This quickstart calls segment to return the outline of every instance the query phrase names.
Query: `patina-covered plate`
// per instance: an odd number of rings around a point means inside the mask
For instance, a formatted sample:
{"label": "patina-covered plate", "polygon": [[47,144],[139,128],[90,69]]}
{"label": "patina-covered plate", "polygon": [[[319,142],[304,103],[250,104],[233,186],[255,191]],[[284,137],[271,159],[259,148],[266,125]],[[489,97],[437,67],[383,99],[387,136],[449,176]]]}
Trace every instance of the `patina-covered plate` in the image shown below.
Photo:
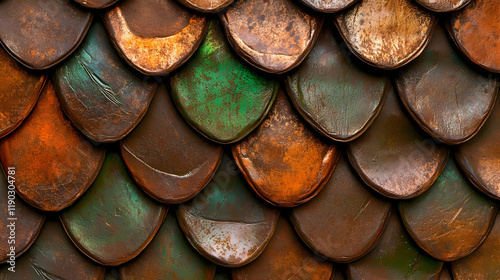
{"label": "patina-covered plate", "polygon": [[458,144],[467,141],[477,133],[488,117],[494,105],[498,89],[498,79],[490,73],[473,68],[454,49],[448,39],[444,30],[438,25],[430,43],[421,55],[405,67],[398,71],[396,82],[397,89],[404,105],[423,130],[432,136],[447,144]]}
{"label": "patina-covered plate", "polygon": [[284,73],[299,65],[311,50],[319,34],[323,21],[321,17],[308,13],[292,0],[276,0],[272,1],[262,0],[237,0],[220,16],[227,37],[232,46],[241,57],[254,66],[269,73]]}
{"label": "patina-covered plate", "polygon": [[160,227],[165,217],[167,209],[150,198],[137,186],[127,173],[126,167],[118,153],[108,152],[100,173],[85,195],[72,206],[61,213],[60,218],[67,233],[75,245],[87,256],[100,264],[112,266],[119,265],[136,257],[151,241]]}
{"label": "patina-covered plate", "polygon": [[353,4],[359,0],[301,0],[302,3],[315,10],[319,12],[328,13],[333,13],[345,9]]}
{"label": "patina-covered plate", "polygon": [[392,210],[391,203],[372,194],[351,169],[347,160],[342,156],[339,161],[332,176],[323,189],[317,196],[307,203],[292,209],[290,218],[298,234],[307,246],[316,253],[334,262],[350,262],[358,259],[369,252],[376,245],[382,234],[386,221]]}
{"label": "patina-covered plate", "polygon": [[252,193],[236,165],[228,154],[224,154],[220,167],[211,182],[192,200],[184,204],[180,204],[176,210],[179,223],[184,233],[193,247],[200,253],[214,263],[228,267],[240,267],[252,261],[259,256],[266,246],[274,232],[279,215],[279,210],[269,206]]}
{"label": "patina-covered plate", "polygon": [[191,12],[173,0],[127,0],[116,5],[103,15],[103,21],[116,49],[127,62],[133,67],[144,74],[151,75],[164,75],[172,71],[188,60],[198,47],[205,33],[208,23],[207,19]]}
{"label": "patina-covered plate", "polygon": [[0,17],[3,21],[0,25],[0,40],[8,52],[21,63],[25,66],[32,69],[41,70],[49,68],[59,63],[73,52],[81,42],[85,36],[92,21],[92,13],[79,8],[78,5],[68,0],[46,0],[42,1],[24,0],[4,0],[0,2]]}
{"label": "patina-covered plate", "polygon": [[399,199],[407,199],[417,196],[425,191],[437,178],[445,166],[449,153],[447,147],[438,143],[421,131],[413,124],[403,110],[394,91],[391,86],[381,113],[365,133],[349,144],[347,149],[350,162],[366,184],[387,197]]}
{"label": "patina-covered plate", "polygon": [[418,56],[423,50],[429,41],[436,23],[437,19],[432,13],[422,8],[411,0],[361,0],[346,10],[335,15],[335,23],[348,46],[354,54],[370,65],[383,69],[394,69],[404,65]]}
{"label": "patina-covered plate", "polygon": [[6,173],[9,167],[16,167],[16,193],[32,206],[45,211],[59,211],[70,205],[84,193],[96,177],[102,164],[105,153],[104,148],[95,146],[78,131],[65,116],[60,106],[51,81],[49,81],[45,86],[36,105],[29,116],[24,121],[21,126],[0,141],[0,159]]}
{"label": "patina-covered plate", "polygon": [[120,0],[74,0],[74,1],[83,6],[87,8],[96,9],[103,9],[108,7],[114,4]]}
{"label": "patina-covered plate", "polygon": [[272,109],[262,124],[243,140],[232,146],[232,152],[236,162],[249,184],[258,195],[271,204],[283,207],[293,207],[306,202],[318,194],[330,177],[338,160],[340,152],[336,146],[326,142],[311,131],[296,114],[286,96],[284,92],[280,90]]}
{"label": "patina-covered plate", "polygon": [[209,139],[221,143],[231,143],[242,139],[262,122],[272,105],[278,90],[278,83],[260,75],[250,67],[240,61],[233,52],[223,34],[218,21],[212,20],[209,25],[207,33],[197,52],[180,70],[173,74],[170,81],[172,98],[186,121]]}
{"label": "patina-covered plate", "polygon": [[399,202],[399,209],[403,221],[408,231],[418,245],[433,257],[443,261],[452,261],[466,256],[473,252],[487,236],[496,216],[497,206],[495,202],[477,191],[461,173],[453,159],[449,159],[446,167],[434,184],[424,193],[418,197],[407,201]]}
{"label": "patina-covered plate", "polygon": [[471,0],[416,0],[418,3],[426,8],[435,12],[450,12],[460,10],[471,2]]}
{"label": "patina-covered plate", "polygon": [[79,49],[54,72],[54,84],[63,109],[76,127],[89,138],[98,142],[114,142],[123,138],[137,125],[145,114],[156,89],[156,85],[145,81],[130,70],[122,61],[116,53],[111,44],[104,28],[99,22],[94,22],[87,36]]}
{"label": "patina-covered plate", "polygon": [[237,269],[233,269],[232,274],[234,280],[248,280],[253,279],[270,280],[301,279],[320,280],[329,279],[334,272],[333,264],[316,256],[304,246],[298,238],[288,220],[282,217],[278,221],[276,230],[268,245],[262,254],[254,261],[246,266]]}
{"label": "patina-covered plate", "polygon": [[178,0],[179,2],[189,8],[199,12],[206,13],[217,13],[221,11],[233,2],[235,0]]}
{"label": "patina-covered plate", "polygon": [[387,91],[389,87],[389,80],[386,76],[353,63],[352,58],[347,55],[338,34],[334,35],[328,26],[324,26],[314,47],[303,63],[288,75],[285,85],[293,103],[302,116],[319,132],[333,140],[344,142],[353,140],[360,135],[368,128],[380,111]]}
{"label": "patina-covered plate", "polygon": [[222,156],[222,147],[209,141],[194,131],[180,116],[169,96],[165,86],[160,85],[149,109],[146,115],[141,122],[126,138],[121,141],[121,152],[126,165],[137,184],[147,193],[159,201],[167,203],[182,203],[194,197],[210,180],[219,166]]}

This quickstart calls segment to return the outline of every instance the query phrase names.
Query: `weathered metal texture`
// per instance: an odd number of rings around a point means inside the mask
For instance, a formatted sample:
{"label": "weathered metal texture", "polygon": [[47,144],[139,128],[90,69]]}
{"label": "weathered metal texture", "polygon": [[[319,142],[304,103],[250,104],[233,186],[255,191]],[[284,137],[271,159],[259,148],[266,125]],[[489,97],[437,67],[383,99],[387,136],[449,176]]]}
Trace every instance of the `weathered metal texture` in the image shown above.
{"label": "weathered metal texture", "polygon": [[198,12],[207,13],[217,13],[221,11],[233,2],[235,0],[178,0],[179,2],[189,8],[194,10]]}
{"label": "weathered metal texture", "polygon": [[249,184],[258,195],[271,204],[282,207],[293,207],[308,201],[319,193],[332,174],[339,157],[340,151],[335,145],[326,142],[313,133],[300,119],[294,111],[284,92],[280,89],[273,107],[261,125],[244,139],[233,146],[232,151],[235,161]]}
{"label": "weathered metal texture", "polygon": [[412,116],[424,131],[443,142],[450,145],[463,143],[475,135],[480,129],[489,115],[494,105],[498,89],[498,78],[489,73],[479,71],[470,67],[452,47],[443,28],[438,26],[430,43],[421,55],[405,67],[400,70],[396,79],[396,86],[403,103]]}
{"label": "weathered metal texture", "polygon": [[231,143],[242,139],[262,122],[273,104],[279,87],[277,83],[260,75],[251,68],[238,60],[224,37],[218,21],[212,20],[209,24],[207,33],[198,50],[187,64],[171,76],[171,95],[176,105],[187,122],[208,138],[218,143]]}
{"label": "weathered metal texture", "polygon": [[398,215],[391,215],[386,228],[379,243],[371,252],[361,259],[347,265],[347,273],[348,279],[356,280],[361,279],[382,279],[387,280],[416,279],[436,279],[439,275],[442,269],[443,263],[430,257],[416,246],[406,232],[400,222]]}
{"label": "weathered metal texture", "polygon": [[463,8],[471,2],[471,0],[417,0],[415,1],[426,8],[435,12],[447,12],[456,11]]}
{"label": "weathered metal texture", "polygon": [[15,261],[15,272],[6,270],[11,265],[4,265],[0,269],[0,279],[22,279],[26,280],[37,279],[42,279],[47,280],[52,279],[57,280],[61,279],[84,280],[100,280],[104,279],[105,271],[104,267],[98,265],[87,258],[76,249],[69,239],[60,223],[56,220],[47,220],[41,230],[40,235],[32,246],[25,254]]}
{"label": "weathered metal texture", "polygon": [[198,134],[188,125],[184,121],[177,111],[169,97],[165,85],[160,85],[149,109],[146,115],[141,122],[121,143],[121,152],[124,160],[135,181],[144,191],[159,201],[174,204],[184,202],[194,197],[208,183],[215,173],[220,163],[222,156],[222,147],[212,143]]}
{"label": "weathered metal texture", "polygon": [[293,209],[290,217],[296,231],[306,245],[318,254],[335,262],[351,262],[360,258],[369,252],[377,243],[382,233],[392,209],[390,202],[382,200],[368,191],[364,185],[353,172],[345,158],[341,157],[332,176],[321,192],[313,199],[305,204]]}
{"label": "weathered metal texture", "polygon": [[435,142],[424,133],[414,126],[401,107],[393,88],[391,87],[382,111],[367,131],[357,139],[349,143],[347,150],[350,162],[366,184],[387,197],[399,199],[407,199],[420,195],[432,185],[446,165],[449,152],[447,147]]}
{"label": "weathered metal texture", "polygon": [[156,89],[156,84],[142,80],[125,65],[116,53],[108,39],[105,29],[99,22],[95,22],[79,49],[55,71],[54,78],[55,88],[64,110],[75,126],[90,139],[99,142],[114,142],[123,138],[137,125],[145,114]]}
{"label": "weathered metal texture", "polygon": [[276,230],[268,245],[262,254],[254,261],[246,266],[237,269],[233,269],[232,274],[234,280],[260,279],[262,280],[301,279],[320,280],[329,279],[334,272],[333,264],[320,258],[307,249],[298,238],[288,220],[282,217],[278,221]]}
{"label": "weathered metal texture", "polygon": [[87,8],[96,9],[103,9],[111,6],[120,0],[74,0],[74,1],[83,6]]}
{"label": "weathered metal texture", "polygon": [[379,73],[369,72],[364,68],[352,63],[351,59],[347,56],[342,48],[342,42],[339,36],[333,35],[330,27],[324,26],[314,47],[303,63],[288,75],[285,85],[290,96],[295,106],[303,117],[317,130],[324,135],[334,140],[344,142],[353,140],[360,135],[368,128],[380,111],[387,91],[389,87],[389,79]]}
{"label": "weathered metal texture", "polygon": [[477,188],[493,198],[500,199],[500,147],[499,143],[500,135],[500,102],[497,102],[491,114],[483,127],[476,136],[467,142],[458,146],[454,154],[457,162],[468,178]]}
{"label": "weathered metal texture", "polygon": [[37,103],[31,113],[24,121],[21,126],[0,141],[0,159],[6,173],[9,167],[16,167],[16,193],[32,206],[45,211],[59,211],[70,205],[84,193],[96,177],[102,164],[105,153],[104,148],[96,147],[90,142],[77,130],[73,127],[60,108],[52,83],[48,81],[44,88]]}
{"label": "weathered metal texture", "polygon": [[47,76],[40,73],[29,71],[20,65],[0,46],[0,113],[0,138],[11,132],[20,125],[22,121],[26,118],[36,104],[38,97],[44,86]]}
{"label": "weathered metal texture", "polygon": [[327,13],[333,13],[345,9],[353,4],[357,1],[360,1],[358,0],[301,0],[302,3],[315,10],[320,12]]}
{"label": "weathered metal texture", "polygon": [[0,2],[0,17],[3,21],[0,25],[0,39],[3,45],[11,55],[26,67],[39,70],[47,69],[59,63],[73,52],[81,42],[85,36],[92,21],[92,14],[79,8],[77,4],[67,0],[4,0]]}
{"label": "weathered metal texture", "polygon": [[186,239],[178,223],[174,212],[172,211],[167,216],[163,224],[150,245],[135,259],[125,264],[119,268],[121,280],[163,279],[190,280],[209,280],[214,279],[216,266],[211,263],[196,252]]}
{"label": "weathered metal texture", "polygon": [[480,279],[500,279],[500,256],[498,252],[500,252],[500,214],[497,214],[496,219],[491,231],[480,247],[468,256],[453,262],[451,266],[454,280]]}
{"label": "weathered metal texture", "polygon": [[446,265],[446,263],[443,267],[443,268],[440,275],[439,280],[453,280],[453,279],[451,275],[450,271]]}
{"label": "weathered metal texture", "polygon": [[330,280],[346,280],[346,278],[343,272],[338,269],[331,275]]}
{"label": "weathered metal texture", "polygon": [[399,210],[406,228],[418,245],[433,257],[443,261],[452,261],[466,256],[473,252],[487,236],[496,216],[497,207],[496,203],[475,190],[468,180],[461,173],[453,159],[449,159],[446,167],[434,184],[424,193],[418,197],[408,201],[399,202]]}
{"label": "weathered metal texture", "polygon": [[385,1],[375,0],[364,0],[358,2],[345,11],[335,15],[335,23],[348,46],[354,54],[369,64],[382,69],[394,69],[404,65],[418,56],[423,50],[429,41],[436,23],[437,19],[432,13],[422,8],[411,0],[389,0]]}
{"label": "weathered metal texture", "polygon": [[233,47],[240,56],[255,67],[270,73],[284,73],[299,65],[311,50],[319,34],[324,19],[305,12],[295,1],[289,0],[236,0],[221,16],[226,36]]}
{"label": "weathered metal texture", "polygon": [[489,71],[500,73],[500,48],[496,47],[500,45],[500,26],[498,23],[498,16],[500,13],[500,1],[494,0],[474,0],[462,10],[452,13],[447,27],[449,32],[452,36],[456,44],[470,60]]}
{"label": "weathered metal texture", "polygon": [[151,241],[163,222],[167,211],[166,207],[155,202],[145,194],[135,184],[128,174],[125,166],[119,155],[114,152],[108,152],[100,173],[85,195],[72,206],[61,213],[60,218],[67,233],[75,245],[90,258],[103,265],[119,265],[136,257]]}
{"label": "weathered metal texture", "polygon": [[[0,264],[12,260],[12,257],[18,257],[26,251],[36,239],[45,220],[45,216],[40,213],[33,208],[24,203],[22,199],[16,197],[14,188],[8,186],[16,186],[15,172],[9,172],[7,178],[0,169],[0,205],[3,205],[0,209],[0,239]],[[15,247],[14,253],[11,250],[11,246]],[[10,199],[16,204],[9,202]]]}
{"label": "weathered metal texture", "polygon": [[194,199],[184,204],[180,204],[176,210],[180,226],[191,244],[200,253],[214,263],[228,267],[238,267],[247,264],[255,259],[263,251],[274,232],[279,215],[279,210],[271,207],[251,192],[235,163],[228,154],[224,154],[220,167],[213,179]]}
{"label": "weathered metal texture", "polygon": [[194,14],[173,0],[127,0],[118,4],[106,12],[103,16],[103,21],[116,49],[125,60],[133,67],[142,73],[148,75],[164,75],[172,71],[187,61],[196,50],[202,40],[208,25],[208,20],[204,17]]}

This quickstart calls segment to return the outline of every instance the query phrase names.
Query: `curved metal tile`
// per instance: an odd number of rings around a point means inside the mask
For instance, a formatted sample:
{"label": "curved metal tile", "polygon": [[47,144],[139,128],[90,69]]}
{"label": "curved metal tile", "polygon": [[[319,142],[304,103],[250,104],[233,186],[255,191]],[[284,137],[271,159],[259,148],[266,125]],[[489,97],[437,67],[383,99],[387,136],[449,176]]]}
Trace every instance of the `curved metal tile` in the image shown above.
{"label": "curved metal tile", "polygon": [[235,0],[178,0],[179,2],[189,8],[202,13],[217,13],[221,11],[231,4]]}
{"label": "curved metal tile", "polygon": [[416,0],[419,4],[432,11],[437,12],[450,12],[460,10],[471,2],[471,0]]}
{"label": "curved metal tile", "polygon": [[357,1],[360,1],[358,0],[300,0],[302,3],[315,10],[319,12],[327,13],[331,13],[338,12],[352,5]]}
{"label": "curved metal tile", "polygon": [[96,9],[103,9],[111,6],[120,0],[74,0],[74,1],[83,6],[87,8]]}

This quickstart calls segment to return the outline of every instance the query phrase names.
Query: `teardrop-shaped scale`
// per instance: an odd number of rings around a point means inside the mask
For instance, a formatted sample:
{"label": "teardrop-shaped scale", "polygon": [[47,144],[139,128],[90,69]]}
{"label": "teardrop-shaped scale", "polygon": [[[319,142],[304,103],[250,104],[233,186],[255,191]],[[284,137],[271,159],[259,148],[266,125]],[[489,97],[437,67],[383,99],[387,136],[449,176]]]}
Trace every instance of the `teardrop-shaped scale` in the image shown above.
{"label": "teardrop-shaped scale", "polygon": [[204,36],[208,23],[207,19],[191,12],[173,0],[128,0],[119,3],[107,11],[103,16],[103,21],[116,49],[130,65],[142,73],[148,75],[165,75],[186,62],[196,50]]}
{"label": "teardrop-shaped scale", "polygon": [[498,23],[498,16],[500,13],[500,1],[494,0],[474,0],[462,10],[452,13],[448,22],[448,30],[456,44],[469,59],[480,66],[491,72],[500,73],[500,37],[500,26]]}
{"label": "teardrop-shaped scale", "polygon": [[242,139],[262,122],[272,105],[278,90],[278,84],[260,75],[250,67],[238,60],[229,45],[220,28],[218,21],[212,20],[209,25],[207,33],[197,52],[180,70],[173,74],[170,81],[172,98],[185,120],[197,130],[211,140],[221,143],[231,143]]}
{"label": "teardrop-shaped scale", "polygon": [[16,190],[18,195],[31,205],[44,211],[59,211],[70,205],[84,193],[96,177],[104,159],[105,153],[104,148],[95,146],[82,135],[78,130],[74,128],[61,109],[51,81],[48,81],[41,94],[37,103],[31,113],[24,121],[21,126],[0,141],[0,158],[6,174],[9,167],[16,167]]}
{"label": "teardrop-shaped scale", "polygon": [[365,133],[348,145],[348,154],[350,162],[366,184],[387,197],[399,199],[405,199],[417,196],[425,191],[437,178],[445,166],[449,153],[447,147],[435,141],[417,128],[410,120],[404,112],[392,87],[391,86],[381,113]]}
{"label": "teardrop-shaped scale", "polygon": [[399,210],[403,221],[408,231],[419,246],[436,259],[444,261],[452,261],[468,255],[477,248],[488,234],[496,216],[497,204],[476,190],[461,173],[453,159],[449,159],[447,165],[439,177],[428,191],[417,197],[408,201],[399,202]]}
{"label": "teardrop-shaped scale", "polygon": [[95,22],[90,29],[88,34],[79,49],[54,72],[54,84],[63,109],[76,127],[89,138],[98,142],[113,142],[122,139],[137,125],[145,114],[156,89],[156,84],[149,83],[130,70],[128,65],[124,64],[109,41],[107,33],[100,22]]}
{"label": "teardrop-shaped scale", "polygon": [[162,224],[167,210],[165,206],[159,204],[146,195],[142,191],[129,176],[122,160],[118,154],[109,151],[99,174],[95,181],[83,197],[72,206],[61,213],[60,217],[64,228],[75,245],[87,256],[100,264],[113,266],[121,264],[134,258],[149,244]]}
{"label": "teardrop-shaped scale", "polygon": [[348,46],[354,54],[369,64],[382,69],[394,69],[402,66],[417,57],[423,50],[429,41],[437,21],[436,17],[430,12],[422,8],[411,0],[364,0],[358,2],[346,10],[335,15],[335,23]]}
{"label": "teardrop-shaped scale", "polygon": [[87,8],[96,9],[103,9],[108,7],[114,4],[120,0],[74,0],[74,1],[83,6]]}
{"label": "teardrop-shaped scale", "polygon": [[352,62],[352,58],[346,55],[343,43],[339,37],[334,35],[328,26],[324,26],[314,47],[303,63],[288,75],[286,82],[287,91],[300,114],[317,130],[324,135],[334,140],[344,142],[353,140],[364,132],[370,125],[379,113],[389,86],[389,79],[385,76],[358,65]]}
{"label": "teardrop-shaped scale", "polygon": [[198,12],[205,13],[217,13],[221,11],[231,4],[234,0],[178,0],[180,3],[189,8]]}
{"label": "teardrop-shaped scale", "polygon": [[220,167],[211,182],[192,200],[184,204],[180,204],[176,210],[179,223],[184,233],[193,247],[205,257],[218,265],[229,267],[237,267],[242,266],[254,260],[263,251],[274,232],[279,215],[279,210],[269,206],[252,192],[229,154],[224,154]]}
{"label": "teardrop-shaped scale", "polygon": [[0,25],[0,40],[8,52],[21,63],[25,66],[32,69],[41,70],[49,68],[59,63],[73,52],[82,41],[86,34],[92,21],[92,13],[82,9],[76,4],[68,0],[45,0],[41,1],[25,0],[4,0],[0,2],[0,17],[3,21]]}
{"label": "teardrop-shaped scale", "polygon": [[144,251],[136,258],[125,264],[119,268],[120,276],[122,280],[161,279],[192,280],[209,280],[214,279],[215,269],[215,265],[211,263],[196,252],[186,239],[178,223],[174,212],[172,211],[167,216],[160,229],[152,241]]}
{"label": "teardrop-shaped scale", "polygon": [[416,0],[419,4],[432,11],[437,12],[450,12],[460,10],[471,2],[471,0]]}
{"label": "teardrop-shaped scale", "polygon": [[185,202],[195,196],[211,179],[219,166],[222,156],[222,147],[209,141],[194,131],[182,118],[177,111],[168,94],[166,87],[163,84],[159,86],[148,112],[141,122],[120,144],[122,156],[135,181],[144,191],[159,201],[172,204]]}
{"label": "teardrop-shaped scale", "polygon": [[301,63],[311,50],[319,34],[323,21],[318,15],[307,13],[299,4],[292,0],[236,0],[221,16],[226,35],[232,46],[241,57],[254,66],[264,71],[277,74],[287,72]]}
{"label": "teardrop-shaped scale", "polygon": [[372,249],[380,238],[392,209],[390,202],[381,199],[370,192],[351,169],[346,159],[341,156],[332,176],[323,189],[317,196],[307,203],[292,210],[290,218],[298,234],[307,246],[316,253],[334,262],[351,262],[360,258]]}
{"label": "teardrop-shaped scale", "polygon": [[358,0],[301,0],[302,3],[315,10],[319,12],[328,13],[332,13],[337,12],[346,8],[352,5],[357,1],[360,1]]}
{"label": "teardrop-shaped scale", "polygon": [[15,260],[15,272],[9,271],[10,264],[4,264],[0,269],[0,279],[20,279],[29,280],[33,279],[52,280],[68,279],[75,280],[100,280],[104,279],[105,273],[105,268],[90,260],[77,249],[71,242],[60,223],[56,220],[51,219],[45,223],[38,238],[27,252],[19,258]]}
{"label": "teardrop-shaped scale", "polygon": [[45,83],[47,76],[43,74],[29,71],[18,63],[0,46],[0,113],[0,138],[5,136],[19,126],[32,110],[36,103]]}
{"label": "teardrop-shaped scale", "polygon": [[404,229],[397,214],[390,217],[386,228],[378,245],[368,254],[359,260],[347,265],[347,270],[348,278],[354,280],[369,279],[399,280],[403,279],[407,280],[434,279],[438,277],[442,269],[443,263],[429,256],[415,245]]}
{"label": "teardrop-shaped scale", "polygon": [[283,207],[293,207],[306,202],[318,194],[330,177],[338,160],[340,152],[336,146],[326,142],[311,131],[297,115],[281,88],[273,107],[262,124],[244,139],[233,146],[232,151],[236,162],[249,184],[258,195],[271,204]]}
{"label": "teardrop-shaped scale", "polygon": [[498,79],[490,73],[471,68],[454,49],[449,41],[443,28],[438,25],[430,43],[421,55],[405,67],[400,70],[396,79],[396,86],[403,103],[420,127],[429,134],[447,144],[457,144],[465,142],[476,134],[482,126],[489,115],[494,105],[498,89]]}
{"label": "teardrop-shaped scale", "polygon": [[304,246],[300,239],[298,238],[288,220],[282,217],[278,221],[276,230],[268,245],[262,254],[253,262],[241,268],[233,269],[232,274],[234,280],[249,280],[253,279],[270,280],[301,279],[320,280],[329,279],[334,272],[333,264],[316,256]]}

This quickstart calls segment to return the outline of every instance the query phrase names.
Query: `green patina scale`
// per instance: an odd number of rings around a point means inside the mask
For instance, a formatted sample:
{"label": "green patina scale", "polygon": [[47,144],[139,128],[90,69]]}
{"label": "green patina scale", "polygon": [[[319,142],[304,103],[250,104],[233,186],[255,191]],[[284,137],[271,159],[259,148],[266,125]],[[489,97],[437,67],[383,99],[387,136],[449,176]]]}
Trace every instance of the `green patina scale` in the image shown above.
{"label": "green patina scale", "polygon": [[171,77],[171,93],[175,103],[184,117],[192,126],[211,140],[222,143],[230,143],[240,140],[253,130],[262,121],[269,111],[276,96],[278,88],[277,83],[260,75],[250,67],[240,61],[229,46],[222,32],[218,21],[212,20],[209,25],[207,33],[197,52],[183,68]]}

